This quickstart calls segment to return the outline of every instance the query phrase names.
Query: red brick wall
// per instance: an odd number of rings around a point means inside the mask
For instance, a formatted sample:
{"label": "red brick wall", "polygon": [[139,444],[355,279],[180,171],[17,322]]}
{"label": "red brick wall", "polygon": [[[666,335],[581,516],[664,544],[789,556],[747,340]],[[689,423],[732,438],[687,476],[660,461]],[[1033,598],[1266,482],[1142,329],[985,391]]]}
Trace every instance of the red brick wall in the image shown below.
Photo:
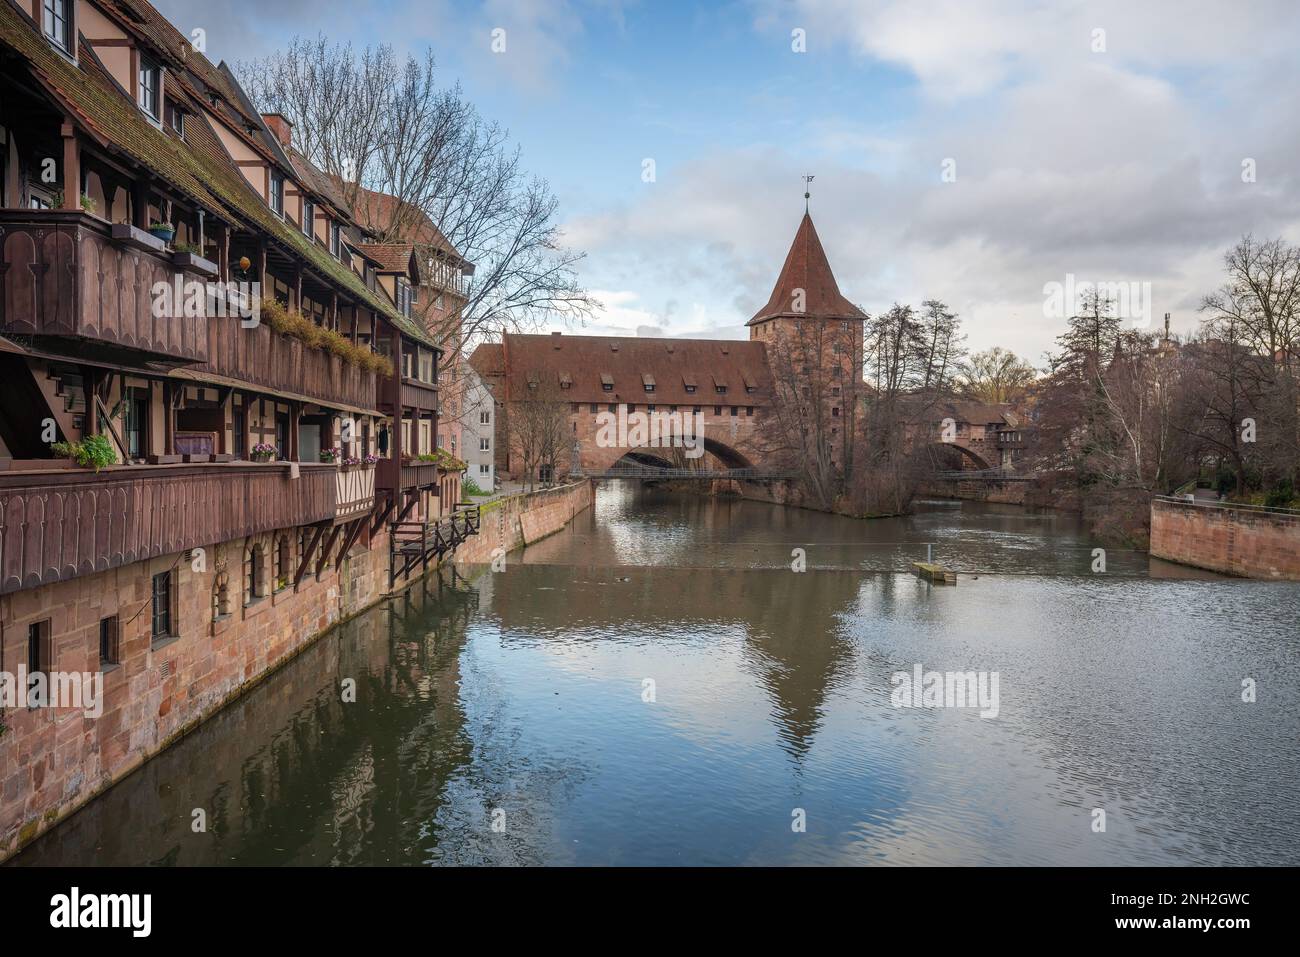
{"label": "red brick wall", "polygon": [[1156,500],[1152,502],[1150,554],[1156,557],[1229,574],[1252,578],[1300,580],[1300,515],[1287,515],[1212,505],[1194,505]]}
{"label": "red brick wall", "polygon": [[[378,600],[387,583],[388,536],[381,532],[368,547],[358,546],[342,564],[305,577],[297,590],[290,586],[245,606],[243,599],[243,555],[248,542],[262,541],[267,557],[267,576],[273,568],[272,534],[212,546],[205,551],[206,570],[196,571],[183,555],[171,555],[0,598],[0,669],[12,672],[26,662],[28,625],[48,618],[53,647],[51,670],[89,672],[99,671],[99,621],[116,613],[120,620],[119,664],[104,674],[102,715],[89,719],[80,710],[9,708],[0,717],[7,730],[0,738],[0,860],[158,752],[195,723],[207,717],[336,623]],[[151,638],[151,584],[154,573],[172,569],[177,637],[154,645]],[[226,575],[230,615],[213,619],[212,587],[220,574]],[[296,557],[297,530],[288,530]]]}

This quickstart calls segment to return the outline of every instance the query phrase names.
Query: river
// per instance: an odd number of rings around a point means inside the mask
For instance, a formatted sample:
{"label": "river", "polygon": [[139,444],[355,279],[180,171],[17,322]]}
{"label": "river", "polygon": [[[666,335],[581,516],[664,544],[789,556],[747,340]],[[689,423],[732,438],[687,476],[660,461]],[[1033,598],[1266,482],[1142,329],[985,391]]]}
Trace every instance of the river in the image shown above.
{"label": "river", "polygon": [[[318,864],[1293,864],[1300,855],[1300,653],[1300,585],[1218,579],[1119,550],[1099,556],[1072,516],[1000,506],[928,502],[912,517],[866,522],[754,502],[694,497],[610,483],[569,528],[507,559],[505,569],[450,572],[337,628],[246,695],[33,844],[12,864]],[[896,676],[915,669],[998,674],[996,717],[976,707],[898,708],[891,701]],[[957,587],[933,587],[905,571],[926,554],[962,572]],[[1256,701],[1242,701],[1245,678],[1255,681]]]}

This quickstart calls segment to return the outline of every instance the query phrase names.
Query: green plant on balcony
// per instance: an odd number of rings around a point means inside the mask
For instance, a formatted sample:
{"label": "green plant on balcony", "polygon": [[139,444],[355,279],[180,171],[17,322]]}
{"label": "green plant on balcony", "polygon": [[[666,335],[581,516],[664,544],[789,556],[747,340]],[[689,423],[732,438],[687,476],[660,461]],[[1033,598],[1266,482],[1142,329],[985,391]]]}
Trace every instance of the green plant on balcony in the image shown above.
{"label": "green plant on balcony", "polygon": [[97,201],[93,198],[83,193],[80,198],[80,205],[83,211],[92,214],[97,213]]}
{"label": "green plant on balcony", "polygon": [[152,221],[149,227],[149,232],[156,238],[165,243],[170,243],[174,237],[176,232],[175,226],[170,223],[162,221]]}
{"label": "green plant on balcony", "polygon": [[273,297],[261,303],[261,315],[264,322],[275,332],[296,338],[307,347],[326,351],[353,365],[383,375],[392,375],[392,363],[385,357],[372,352],[368,348],[353,344],[347,337],[336,331],[319,326],[296,310],[292,310]]}
{"label": "green plant on balcony", "polygon": [[198,245],[187,242],[177,242],[173,244],[173,251],[180,253],[187,253],[195,255],[202,256],[203,251]]}
{"label": "green plant on balcony", "polygon": [[414,461],[425,463],[435,463],[444,471],[466,471],[468,467],[466,463],[452,455],[444,449],[438,449],[432,453],[422,453],[412,457]]}
{"label": "green plant on balcony", "polygon": [[117,462],[116,455],[111,444],[104,435],[91,435],[79,442],[60,442],[51,444],[51,453],[58,458],[67,458],[75,462],[78,466],[93,468],[96,472]]}

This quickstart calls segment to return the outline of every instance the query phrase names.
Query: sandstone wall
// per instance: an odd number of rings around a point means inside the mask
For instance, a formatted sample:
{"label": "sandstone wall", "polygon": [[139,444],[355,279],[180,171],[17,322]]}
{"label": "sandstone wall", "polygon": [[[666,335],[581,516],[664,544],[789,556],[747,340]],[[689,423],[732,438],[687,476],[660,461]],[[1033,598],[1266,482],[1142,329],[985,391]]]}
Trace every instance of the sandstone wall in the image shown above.
{"label": "sandstone wall", "polygon": [[1151,555],[1179,563],[1249,578],[1300,580],[1300,515],[1275,513],[1210,504],[1196,504],[1156,500],[1151,505]]}

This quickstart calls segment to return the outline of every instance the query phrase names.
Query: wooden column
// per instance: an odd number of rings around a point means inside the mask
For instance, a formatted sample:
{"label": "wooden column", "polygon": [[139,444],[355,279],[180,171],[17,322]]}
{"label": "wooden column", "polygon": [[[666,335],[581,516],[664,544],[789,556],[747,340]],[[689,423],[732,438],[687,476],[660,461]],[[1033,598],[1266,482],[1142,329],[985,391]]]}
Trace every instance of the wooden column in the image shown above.
{"label": "wooden column", "polygon": [[63,210],[80,210],[81,183],[80,159],[78,143],[73,125],[70,121],[64,121],[61,127],[63,143]]}
{"label": "wooden column", "polygon": [[230,282],[230,228],[223,223],[218,226],[218,255],[219,277],[223,282]]}
{"label": "wooden column", "polygon": [[94,367],[82,365],[81,370],[86,410],[83,425],[83,434],[87,436],[98,435],[100,431],[98,408],[96,402],[99,386],[99,370]]}
{"label": "wooden column", "polygon": [[291,293],[291,299],[290,308],[302,312],[302,298],[303,278],[301,266],[295,266],[293,274],[293,281]]}
{"label": "wooden column", "polygon": [[151,189],[151,181],[147,175],[143,174],[131,183],[132,207],[132,223],[138,228],[147,230],[150,224],[149,207],[149,200]]}
{"label": "wooden column", "polygon": [[273,290],[268,280],[267,267],[268,258],[267,251],[267,242],[265,237],[259,237],[255,264],[257,280],[260,284],[263,298],[273,296]]}
{"label": "wooden column", "polygon": [[289,440],[290,454],[288,458],[292,461],[299,461],[300,452],[299,447],[299,427],[301,412],[301,404],[293,401],[290,405]]}
{"label": "wooden column", "polygon": [[338,306],[339,299],[337,291],[331,291],[330,310],[328,320],[329,327],[336,331],[339,329]]}
{"label": "wooden column", "polygon": [[164,445],[163,454],[170,455],[175,454],[175,427],[174,386],[170,380],[164,380],[163,385],[164,427]]}

